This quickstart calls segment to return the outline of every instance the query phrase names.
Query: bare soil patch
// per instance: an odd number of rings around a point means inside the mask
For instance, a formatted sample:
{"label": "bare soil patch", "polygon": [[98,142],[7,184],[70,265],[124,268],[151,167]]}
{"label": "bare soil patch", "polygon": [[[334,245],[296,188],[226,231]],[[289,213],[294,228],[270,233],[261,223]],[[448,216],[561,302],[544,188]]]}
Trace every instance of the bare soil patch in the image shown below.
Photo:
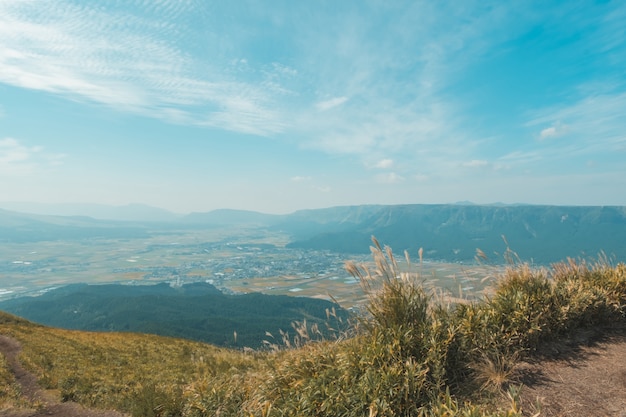
{"label": "bare soil patch", "polygon": [[524,385],[521,392],[521,402],[525,415],[532,416],[539,412],[539,416],[558,417],[626,417],[626,326],[621,325],[606,329],[599,329],[583,331],[568,339],[544,347],[533,360],[522,364],[520,368],[521,380]]}
{"label": "bare soil patch", "polygon": [[39,405],[36,409],[14,409],[0,410],[0,417],[36,417],[41,416],[74,417],[124,417],[124,415],[115,411],[108,411],[88,409],[76,403],[70,402],[60,402],[56,396],[44,390],[38,385],[36,376],[24,369],[18,359],[18,355],[21,348],[18,341],[7,336],[0,335],[0,352],[5,356],[10,369],[14,375],[17,383],[21,386],[22,395],[32,403]]}

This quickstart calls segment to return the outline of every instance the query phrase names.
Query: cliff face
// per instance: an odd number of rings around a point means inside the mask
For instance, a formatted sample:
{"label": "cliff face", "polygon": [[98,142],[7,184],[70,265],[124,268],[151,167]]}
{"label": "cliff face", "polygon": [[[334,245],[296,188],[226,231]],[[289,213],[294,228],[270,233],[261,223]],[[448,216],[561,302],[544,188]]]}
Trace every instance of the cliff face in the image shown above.
{"label": "cliff face", "polygon": [[68,239],[103,238],[142,238],[170,230],[195,230],[199,228],[226,227],[234,230],[241,227],[262,229],[286,233],[291,237],[290,247],[328,250],[349,253],[368,253],[372,235],[382,243],[391,246],[397,253],[407,249],[413,255],[422,246],[427,258],[446,261],[471,261],[479,248],[495,261],[499,261],[508,244],[523,260],[544,264],[559,261],[566,257],[595,257],[601,252],[618,260],[626,260],[626,207],[616,206],[538,206],[526,205],[504,206],[469,205],[363,205],[299,211],[286,215],[272,215],[246,211],[221,210],[205,213],[195,213],[167,222],[127,222],[100,220],[86,217],[41,216],[0,210],[0,242],[29,242]]}
{"label": "cliff face", "polygon": [[508,244],[522,259],[539,263],[555,262],[568,256],[587,256],[596,257],[601,251],[620,260],[626,259],[626,209],[622,207],[513,206],[404,205],[380,207],[368,217],[349,225],[339,222],[337,231],[326,230],[303,239],[298,239],[291,243],[292,247],[323,249],[356,253],[368,251],[370,237],[374,235],[384,244],[391,246],[397,253],[406,250],[413,254],[422,246],[429,258],[454,261],[467,261],[474,258],[476,249],[480,249],[490,257],[497,260],[506,250]]}

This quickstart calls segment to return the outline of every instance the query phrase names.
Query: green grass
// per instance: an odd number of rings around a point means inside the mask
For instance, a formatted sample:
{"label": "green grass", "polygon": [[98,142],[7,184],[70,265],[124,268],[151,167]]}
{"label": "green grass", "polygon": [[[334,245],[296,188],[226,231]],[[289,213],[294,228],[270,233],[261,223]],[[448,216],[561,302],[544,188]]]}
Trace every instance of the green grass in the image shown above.
{"label": "green grass", "polygon": [[[452,303],[426,289],[418,273],[399,268],[392,251],[375,242],[372,250],[375,268],[348,263],[346,269],[360,281],[368,299],[366,311],[356,317],[352,329],[333,340],[319,340],[315,327],[300,322],[290,332],[281,335],[282,342],[268,341],[269,350],[246,352],[220,349],[204,344],[145,335],[88,333],[45,328],[0,315],[0,330],[19,339],[24,347],[22,359],[26,366],[36,372],[46,387],[57,390],[63,399],[77,401],[90,406],[123,410],[135,416],[277,416],[508,416],[522,416],[517,397],[519,390],[514,378],[517,362],[530,355],[544,343],[556,341],[579,328],[626,320],[626,265],[611,266],[604,258],[592,263],[570,260],[546,268],[536,269],[522,263],[510,266],[499,278],[489,295],[478,301]],[[497,410],[495,399],[507,394],[510,405]],[[10,387],[11,377],[0,372],[0,383]]]}

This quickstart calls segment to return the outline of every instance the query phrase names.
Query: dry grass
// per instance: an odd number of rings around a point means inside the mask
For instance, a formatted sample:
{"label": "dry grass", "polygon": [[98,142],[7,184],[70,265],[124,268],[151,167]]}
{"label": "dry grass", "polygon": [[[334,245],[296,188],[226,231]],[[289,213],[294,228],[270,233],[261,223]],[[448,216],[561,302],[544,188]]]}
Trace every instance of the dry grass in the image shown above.
{"label": "dry grass", "polygon": [[0,410],[19,407],[23,405],[24,401],[22,400],[20,387],[16,382],[14,376],[8,366],[6,359],[2,356],[0,359]]}
{"label": "dry grass", "polygon": [[[401,270],[392,252],[375,241],[372,250],[375,269],[348,262],[346,269],[359,281],[368,295],[367,310],[357,318],[350,332],[337,335],[330,340],[321,337],[320,329],[303,322],[278,335],[267,335],[269,350],[262,352],[242,352],[220,349],[199,343],[144,335],[87,333],[49,329],[0,318],[0,330],[19,339],[24,347],[23,362],[36,373],[47,387],[57,389],[64,398],[76,400],[91,406],[110,407],[129,412],[136,416],[324,416],[452,416],[521,416],[515,385],[510,384],[517,360],[533,353],[543,342],[556,340],[573,329],[610,320],[624,320],[626,308],[626,265],[611,266],[604,260],[591,264],[572,260],[540,270],[519,263],[508,269],[500,278],[491,295],[483,300],[454,304],[436,297],[422,285],[418,265],[412,266],[409,257],[405,256],[409,269]],[[502,390],[510,395],[510,404],[503,410],[494,410],[490,404],[491,392]],[[10,387],[10,377],[0,372],[1,382]]]}
{"label": "dry grass", "polygon": [[485,352],[481,358],[469,365],[470,369],[474,372],[473,377],[476,382],[480,384],[481,389],[492,391],[502,391],[509,388],[509,385],[515,381],[516,372],[519,362],[519,355],[515,354],[508,356],[496,353],[495,357],[491,357]]}

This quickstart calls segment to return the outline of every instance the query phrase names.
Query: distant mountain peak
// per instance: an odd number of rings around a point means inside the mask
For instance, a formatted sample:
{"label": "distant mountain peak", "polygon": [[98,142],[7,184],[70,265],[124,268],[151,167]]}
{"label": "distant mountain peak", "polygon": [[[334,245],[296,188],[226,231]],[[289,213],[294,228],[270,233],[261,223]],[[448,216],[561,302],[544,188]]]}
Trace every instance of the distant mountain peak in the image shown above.
{"label": "distant mountain peak", "polygon": [[73,216],[88,217],[101,220],[128,221],[165,222],[174,221],[182,216],[164,209],[140,203],[134,203],[118,206],[101,204],[83,203],[50,203],[16,202],[2,202],[0,207],[8,210],[31,214],[51,216]]}

